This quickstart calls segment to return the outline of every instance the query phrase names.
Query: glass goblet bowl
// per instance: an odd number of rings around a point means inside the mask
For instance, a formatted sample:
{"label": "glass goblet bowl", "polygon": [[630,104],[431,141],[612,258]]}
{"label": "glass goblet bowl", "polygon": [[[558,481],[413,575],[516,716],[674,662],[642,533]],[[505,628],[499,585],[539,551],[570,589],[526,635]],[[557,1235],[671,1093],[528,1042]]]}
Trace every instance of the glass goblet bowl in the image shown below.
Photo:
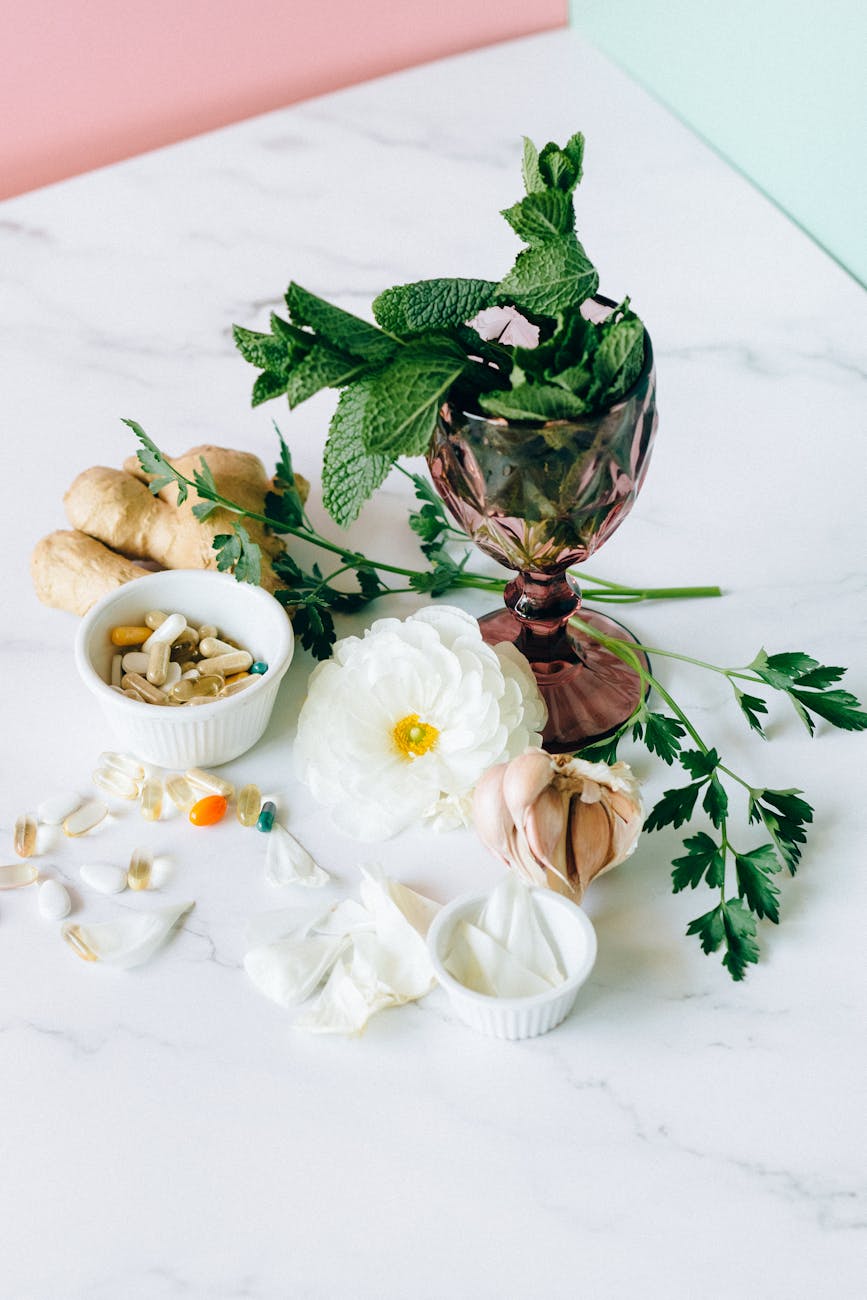
{"label": "glass goblet bowl", "polygon": [[[645,335],[645,359],[640,375],[621,399],[598,415],[565,421],[517,421],[466,412],[448,399],[441,408],[427,460],[434,486],[453,516],[480,550],[517,573],[505,589],[505,606],[479,620],[487,643],[513,642],[529,661],[549,712],[542,744],[551,753],[571,752],[613,733],[631,715],[643,696],[640,673],[581,629],[569,625],[574,617],[607,636],[635,643],[631,633],[607,615],[581,607],[580,588],[568,569],[587,560],[625,520],[644,481],[657,424],[655,372],[650,338]],[[591,316],[601,320],[615,304],[598,297],[588,304]],[[638,649],[631,652],[644,669],[647,659]]]}

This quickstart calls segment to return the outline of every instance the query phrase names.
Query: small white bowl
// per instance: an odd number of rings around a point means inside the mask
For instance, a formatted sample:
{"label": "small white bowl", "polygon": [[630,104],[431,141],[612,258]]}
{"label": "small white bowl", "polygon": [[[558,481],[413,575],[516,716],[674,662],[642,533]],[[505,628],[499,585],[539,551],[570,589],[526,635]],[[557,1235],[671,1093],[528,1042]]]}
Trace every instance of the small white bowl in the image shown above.
{"label": "small white bowl", "polygon": [[438,913],[428,932],[428,947],[437,978],[447,993],[455,1011],[464,1022],[477,1031],[494,1037],[513,1040],[535,1037],[548,1032],[562,1022],[572,1009],[579,989],[589,976],[596,960],[597,940],[593,925],[582,909],[564,896],[546,889],[533,889],[532,894],[541,924],[566,976],[565,982],[547,992],[524,998],[498,998],[479,993],[461,984],[444,967],[443,960],[448,951],[453,930],[461,920],[475,921],[488,897],[483,894],[462,896],[447,905]]}
{"label": "small white bowl", "polygon": [[[236,581],[231,575],[202,570],[167,570],[150,574],[118,588],[99,601],[82,619],[75,641],[76,666],[83,681],[96,698],[121,747],[145,761],[167,768],[220,765],[245,752],[258,740],[267,726],[281,681],[293,658],[294,638],[291,623],[283,607],[269,593],[256,586]],[[195,627],[210,623],[268,665],[268,671],[246,689],[230,697],[194,707],[168,707],[145,704],[122,695],[109,686],[111,659],[118,650],[109,640],[112,627],[141,624],[147,611],[182,612]]]}

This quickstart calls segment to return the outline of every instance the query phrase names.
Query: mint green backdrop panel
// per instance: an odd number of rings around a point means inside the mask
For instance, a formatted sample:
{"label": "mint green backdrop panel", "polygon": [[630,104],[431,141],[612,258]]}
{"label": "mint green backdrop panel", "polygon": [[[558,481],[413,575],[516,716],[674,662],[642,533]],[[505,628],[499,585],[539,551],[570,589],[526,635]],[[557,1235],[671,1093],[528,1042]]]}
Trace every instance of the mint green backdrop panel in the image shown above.
{"label": "mint green backdrop panel", "polygon": [[653,0],[571,0],[571,25],[631,74],[728,159],[865,284],[867,272],[867,0]]}

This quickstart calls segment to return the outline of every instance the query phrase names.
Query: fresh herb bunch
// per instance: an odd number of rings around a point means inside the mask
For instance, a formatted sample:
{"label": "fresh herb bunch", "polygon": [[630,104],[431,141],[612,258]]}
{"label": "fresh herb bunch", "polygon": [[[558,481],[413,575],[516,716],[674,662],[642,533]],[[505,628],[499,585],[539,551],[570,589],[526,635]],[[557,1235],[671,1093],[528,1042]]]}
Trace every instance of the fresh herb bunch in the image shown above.
{"label": "fresh herb bunch", "polygon": [[[573,195],[583,175],[584,138],[579,132],[561,148],[551,141],[540,151],[525,138],[523,160],[525,196],[502,214],[526,246],[502,280],[430,279],[387,289],[372,303],[376,326],[327,302],[292,282],[285,296],[289,320],[272,313],[269,334],[234,326],[234,340],[244,358],[261,371],[253,386],[253,406],[285,393],[292,409],[324,387],[342,390],[330,427],[322,473],[324,503],[335,522],[346,527],[385,478],[395,458],[426,453],[442,402],[450,392],[464,409],[520,421],[574,420],[606,409],[630,388],[643,368],[646,330],[625,299],[601,324],[588,321],[580,309],[598,291],[599,277],[576,234]],[[497,305],[515,308],[538,332],[538,346],[524,347],[486,338],[478,315]]]}

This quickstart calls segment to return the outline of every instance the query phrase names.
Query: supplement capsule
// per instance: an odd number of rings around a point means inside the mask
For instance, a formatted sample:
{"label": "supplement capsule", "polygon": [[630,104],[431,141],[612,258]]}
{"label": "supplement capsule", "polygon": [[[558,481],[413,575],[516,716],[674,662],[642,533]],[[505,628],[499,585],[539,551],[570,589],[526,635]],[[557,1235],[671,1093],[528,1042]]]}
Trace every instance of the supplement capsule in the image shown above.
{"label": "supplement capsule", "polygon": [[169,662],[166,679],[162,686],[163,691],[167,691],[181,679],[181,672],[180,665],[175,662]]}
{"label": "supplement capsule", "polygon": [[181,671],[181,679],[194,681],[198,681],[202,674],[196,664],[190,661],[186,661],[178,665]]}
{"label": "supplement capsule", "polygon": [[14,829],[14,851],[20,858],[29,858],[35,853],[37,838],[37,824],[35,818],[28,813],[19,817],[16,821]]}
{"label": "supplement capsule", "polygon": [[87,833],[101,822],[106,816],[108,812],[107,806],[99,800],[90,800],[65,819],[62,824],[64,833],[69,837],[77,837]]}
{"label": "supplement capsule", "polygon": [[221,698],[225,698],[236,694],[242,690],[253,684],[257,681],[257,677],[244,674],[225,686],[221,693]]}
{"label": "supplement capsule", "polygon": [[192,785],[209,793],[223,796],[228,800],[234,795],[234,787],[231,783],[217,775],[203,769],[195,768],[186,771],[186,778]]}
{"label": "supplement capsule", "polygon": [[197,800],[198,796],[188,781],[183,776],[175,775],[168,778],[165,783],[165,789],[171,800],[179,810],[187,812]]}
{"label": "supplement capsule", "polygon": [[268,664],[263,661],[254,661],[251,665],[249,670],[251,674],[262,675],[268,671]]}
{"label": "supplement capsule", "polygon": [[214,625],[203,625],[198,628],[200,641],[199,644],[201,644],[201,639],[209,637],[218,637],[218,628]]}
{"label": "supplement capsule", "polygon": [[236,648],[228,643],[215,637],[210,636],[199,639],[199,652],[203,657],[210,658],[220,655],[230,654],[235,652]]}
{"label": "supplement capsule", "polygon": [[163,789],[162,782],[156,778],[149,778],[144,784],[141,789],[140,807],[142,816],[148,821],[159,821],[162,810]]}
{"label": "supplement capsule", "polygon": [[214,697],[219,694],[223,687],[223,678],[217,675],[205,675],[200,677],[198,681],[194,683],[194,689],[193,693],[195,697]]}
{"label": "supplement capsule", "polygon": [[168,616],[163,612],[158,610],[154,610],[147,613],[145,617],[144,622],[150,630],[155,630],[161,626],[165,621]]}
{"label": "supplement capsule", "polygon": [[151,635],[151,630],[143,626],[131,626],[125,625],[113,628],[110,634],[111,643],[121,647],[142,645]]}
{"label": "supplement capsule", "polygon": [[123,675],[123,656],[116,654],[112,656],[110,685],[120,687],[121,680]]}
{"label": "supplement capsule", "polygon": [[165,684],[168,674],[171,649],[168,643],[164,641],[153,643],[148,653],[148,666],[146,676],[148,681],[153,685],[161,687]]}
{"label": "supplement capsule", "polygon": [[98,960],[97,955],[85,941],[77,924],[68,924],[62,927],[61,932],[63,938],[80,958],[90,963]]}
{"label": "supplement capsule", "polygon": [[104,794],[126,800],[133,800],[139,797],[139,785],[121,771],[106,767],[96,768],[92,775],[93,784]]}
{"label": "supplement capsule", "polygon": [[68,915],[71,909],[71,900],[68,892],[62,883],[53,879],[47,879],[40,884],[38,892],[38,904],[41,915],[48,920],[59,920]]}
{"label": "supplement capsule", "polygon": [[169,697],[170,701],[180,704],[185,703],[191,699],[194,693],[194,683],[192,680],[183,678],[172,686],[169,692]]}
{"label": "supplement capsule", "polygon": [[208,673],[217,673],[224,675],[243,670],[248,670],[253,661],[250,652],[237,650],[230,653],[219,655],[208,659],[205,666]]}
{"label": "supplement capsule", "polygon": [[136,673],[127,673],[122,680],[123,689],[135,689],[145,701],[154,704],[163,704],[166,699],[166,694],[158,687],[153,685],[144,677]]}
{"label": "supplement capsule", "polygon": [[21,862],[5,865],[0,865],[0,890],[13,889],[31,884],[37,879],[38,873],[36,866],[29,863]]}
{"label": "supplement capsule", "polygon": [[146,703],[145,697],[137,690],[133,688],[124,688],[121,693],[126,697],[134,700],[138,702]]}
{"label": "supplement capsule", "polygon": [[167,616],[157,629],[151,632],[142,646],[143,650],[150,651],[155,644],[165,642],[171,647],[179,635],[187,626],[185,617],[180,614],[174,613]]}
{"label": "supplement capsule", "polygon": [[235,682],[248,679],[251,674],[245,671],[241,671],[230,675],[225,678],[225,686],[233,685]]}
{"label": "supplement capsule", "polygon": [[136,650],[128,652],[122,656],[122,665],[124,673],[135,672],[135,673],[146,674],[149,661],[149,655],[145,652]]}
{"label": "supplement capsule", "polygon": [[145,769],[138,760],[122,753],[111,751],[105,751],[99,755],[98,766],[112,768],[123,773],[134,781],[141,782],[145,777]]}
{"label": "supplement capsule", "polygon": [[127,883],[130,889],[136,891],[146,890],[150,887],[152,875],[152,859],[146,852],[139,850],[134,850],[131,856],[129,867],[127,873]]}
{"label": "supplement capsule", "polygon": [[238,821],[245,827],[253,827],[256,823],[261,809],[261,794],[259,788],[254,784],[246,784],[239,792],[237,797],[236,812]]}
{"label": "supplement capsule", "polygon": [[263,805],[256,824],[258,831],[266,833],[271,831],[273,826],[276,812],[276,805],[271,801],[266,801]]}
{"label": "supplement capsule", "polygon": [[217,794],[211,794],[197,801],[189,811],[189,819],[192,824],[200,827],[213,825],[221,820],[225,814],[229,802],[224,796]]}

